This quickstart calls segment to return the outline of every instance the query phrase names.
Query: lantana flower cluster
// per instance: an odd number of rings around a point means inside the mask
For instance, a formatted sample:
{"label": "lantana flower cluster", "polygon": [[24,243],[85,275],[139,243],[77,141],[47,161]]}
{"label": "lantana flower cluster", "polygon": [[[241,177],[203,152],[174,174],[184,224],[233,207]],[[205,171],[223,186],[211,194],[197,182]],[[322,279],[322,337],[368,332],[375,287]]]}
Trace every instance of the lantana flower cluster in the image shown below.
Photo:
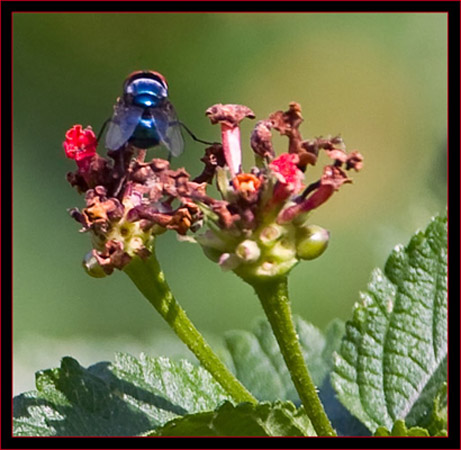
{"label": "lantana flower cluster", "polygon": [[[268,119],[257,122],[250,139],[250,144],[255,156],[255,166],[248,172],[242,171],[239,125],[244,118],[254,118],[254,113],[249,108],[239,105],[214,105],[206,112],[212,123],[221,125],[223,158],[216,157],[212,162],[215,168],[214,175],[222,198],[201,206],[207,222],[207,231],[196,236],[208,257],[218,263],[224,269],[232,270],[244,279],[249,281],[286,275],[300,260],[310,260],[322,254],[328,244],[329,232],[308,222],[308,214],[327,200],[341,185],[352,182],[346,174],[347,169],[361,170],[363,159],[358,152],[346,153],[344,144],[340,136],[307,140],[302,139],[299,128],[303,120],[300,105],[292,102],[287,111],[278,111],[270,115]],[[308,165],[315,165],[322,149],[332,160],[332,164],[325,166],[320,180],[305,185],[305,172]],[[288,151],[277,156],[272,143],[273,129],[288,138]],[[212,164],[205,157],[206,171],[210,182]]]}
{"label": "lantana flower cluster", "polygon": [[90,126],[83,131],[81,125],[75,125],[66,135],[66,139],[63,145],[67,156],[76,161],[78,166],[77,170],[68,174],[67,178],[71,185],[85,195],[86,207],[81,210],[74,208],[69,211],[72,217],[82,225],[81,232],[89,232],[92,237],[93,248],[85,257],[83,265],[90,275],[100,277],[110,274],[115,269],[122,269],[135,257],[147,258],[150,256],[155,236],[171,229],[182,235],[200,224],[202,216],[200,208],[189,199],[203,197],[206,184],[191,181],[188,173],[183,169],[171,170],[169,161],[158,158],[144,162],[145,152],[129,146],[121,150],[108,152],[108,158],[100,157],[96,152],[97,141]]}
{"label": "lantana flower cluster", "polygon": [[[300,105],[291,102],[288,111],[278,111],[256,124],[250,138],[250,144],[255,156],[255,165],[247,172],[243,171],[239,124],[245,118],[254,118],[253,112],[244,105],[214,105],[205,112],[211,122],[221,126],[221,142],[207,148],[202,159],[204,166],[202,173],[193,179],[183,168],[172,170],[168,161],[158,158],[145,162],[146,152],[128,145],[121,150],[108,152],[107,159],[96,154],[97,141],[91,129],[77,125],[67,132],[64,144],[66,155],[76,161],[78,169],[68,175],[68,181],[80,192],[85,194],[86,207],[81,210],[73,208],[70,213],[82,226],[82,231],[91,232],[94,249],[85,257],[84,266],[92,276],[104,276],[116,269],[122,269],[136,256],[143,258],[149,257],[156,235],[170,229],[199,243],[207,256],[226,270],[232,270],[247,281],[286,275],[298,261],[313,259],[325,251],[330,234],[321,227],[307,223],[309,212],[323,204],[343,184],[352,182],[345,172],[351,169],[361,170],[363,159],[359,152],[346,153],[344,144],[340,136],[302,140],[299,128],[303,120]],[[333,161],[324,168],[321,179],[307,184],[305,173],[308,165],[315,165],[321,150]],[[272,134],[274,130],[288,138],[288,151],[277,156],[272,143]],[[215,198],[207,194],[207,188],[213,184],[217,186],[221,198]]]}

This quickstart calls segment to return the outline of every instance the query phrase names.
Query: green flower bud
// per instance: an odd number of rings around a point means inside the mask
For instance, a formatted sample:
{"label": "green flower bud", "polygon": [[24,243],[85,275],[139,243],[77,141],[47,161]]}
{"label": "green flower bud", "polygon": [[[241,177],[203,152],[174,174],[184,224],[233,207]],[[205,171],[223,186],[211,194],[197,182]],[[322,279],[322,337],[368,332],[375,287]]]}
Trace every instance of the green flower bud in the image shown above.
{"label": "green flower bud", "polygon": [[235,253],[240,259],[242,263],[234,271],[245,280],[266,279],[282,276],[288,273],[298,262],[296,251],[296,229],[290,225],[288,226],[281,226],[272,223],[263,228],[260,232],[256,234],[257,241],[247,239],[241,242],[236,248]]}
{"label": "green flower bud", "polygon": [[227,253],[223,253],[220,258],[219,260],[219,264],[221,268],[223,271],[234,270],[239,266],[241,261],[235,254]]}
{"label": "green flower bud", "polygon": [[262,229],[259,235],[259,241],[264,245],[269,246],[275,243],[285,232],[285,228],[277,224],[272,224]]}
{"label": "green flower bud", "polygon": [[88,252],[85,256],[83,262],[82,260],[82,265],[84,269],[87,273],[89,275],[96,278],[102,278],[107,276],[103,269],[92,252]]}
{"label": "green flower bud", "polygon": [[261,250],[256,242],[252,240],[245,240],[238,245],[234,253],[244,262],[249,263],[257,261],[261,254]]}
{"label": "green flower bud", "polygon": [[278,262],[282,262],[291,260],[296,258],[297,250],[295,246],[295,241],[294,236],[291,235],[294,233],[289,233],[291,234],[283,238],[274,245],[268,252],[272,257],[274,259]]}
{"label": "green flower bud", "polygon": [[256,278],[271,278],[284,275],[290,271],[296,264],[298,262],[296,258],[294,258],[281,262],[277,262],[270,260],[265,261],[256,268],[255,272]]}
{"label": "green flower bud", "polygon": [[131,252],[135,254],[136,253],[140,251],[144,248],[145,248],[144,241],[139,237],[133,237],[130,241],[130,248]]}
{"label": "green flower bud", "polygon": [[297,233],[297,240],[296,249],[298,258],[306,260],[311,260],[316,258],[322,254],[326,250],[329,239],[329,232],[320,226],[314,225],[310,225],[306,227],[298,228]]}

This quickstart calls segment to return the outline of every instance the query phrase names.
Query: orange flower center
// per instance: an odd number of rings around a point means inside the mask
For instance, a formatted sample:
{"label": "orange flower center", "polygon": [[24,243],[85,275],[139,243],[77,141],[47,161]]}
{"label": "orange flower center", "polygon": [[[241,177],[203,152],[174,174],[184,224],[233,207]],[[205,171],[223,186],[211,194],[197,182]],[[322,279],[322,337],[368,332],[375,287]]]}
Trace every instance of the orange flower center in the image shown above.
{"label": "orange flower center", "polygon": [[261,184],[261,180],[253,174],[245,173],[240,173],[234,177],[233,182],[234,188],[239,192],[245,194],[253,193],[257,192]]}

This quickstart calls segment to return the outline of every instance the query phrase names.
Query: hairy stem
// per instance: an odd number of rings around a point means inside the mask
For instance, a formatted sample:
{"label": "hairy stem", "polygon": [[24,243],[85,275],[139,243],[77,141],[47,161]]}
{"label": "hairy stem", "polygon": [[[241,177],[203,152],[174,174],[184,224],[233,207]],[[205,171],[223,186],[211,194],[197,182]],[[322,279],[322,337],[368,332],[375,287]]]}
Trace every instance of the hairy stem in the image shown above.
{"label": "hairy stem", "polygon": [[306,411],[316,431],[319,436],[337,436],[325,412],[305,362],[292,317],[290,302],[288,297],[287,278],[281,277],[273,280],[253,282],[251,284],[254,288],[259,298],[279,345],[280,349],[291,375],[294,384]]}
{"label": "hairy stem", "polygon": [[193,353],[204,367],[209,371],[225,390],[237,402],[246,402],[257,403],[257,401],[226,367],[216,355],[200,333],[195,327],[174,297],[167,283],[154,252],[146,261],[136,257],[123,269],[142,293],[166,321],[177,335]]}

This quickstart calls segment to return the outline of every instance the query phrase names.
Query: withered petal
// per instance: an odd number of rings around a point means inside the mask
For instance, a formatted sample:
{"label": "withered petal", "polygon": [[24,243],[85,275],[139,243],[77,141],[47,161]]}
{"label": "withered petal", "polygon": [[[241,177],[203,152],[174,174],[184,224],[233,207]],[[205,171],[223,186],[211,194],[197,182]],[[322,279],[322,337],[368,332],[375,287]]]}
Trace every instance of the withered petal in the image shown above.
{"label": "withered petal", "polygon": [[235,127],[246,117],[253,119],[255,115],[251,109],[243,105],[235,104],[215,104],[206,110],[205,114],[208,116],[212,124],[221,123],[226,125],[230,127]]}
{"label": "withered petal", "polygon": [[348,155],[346,163],[346,170],[353,169],[356,171],[360,171],[363,167],[363,156],[357,151],[353,151]]}
{"label": "withered petal", "polygon": [[250,144],[254,152],[263,158],[267,158],[272,159],[275,157],[275,151],[272,144],[272,132],[271,134],[272,123],[268,120],[264,120],[257,122],[251,134]]}

